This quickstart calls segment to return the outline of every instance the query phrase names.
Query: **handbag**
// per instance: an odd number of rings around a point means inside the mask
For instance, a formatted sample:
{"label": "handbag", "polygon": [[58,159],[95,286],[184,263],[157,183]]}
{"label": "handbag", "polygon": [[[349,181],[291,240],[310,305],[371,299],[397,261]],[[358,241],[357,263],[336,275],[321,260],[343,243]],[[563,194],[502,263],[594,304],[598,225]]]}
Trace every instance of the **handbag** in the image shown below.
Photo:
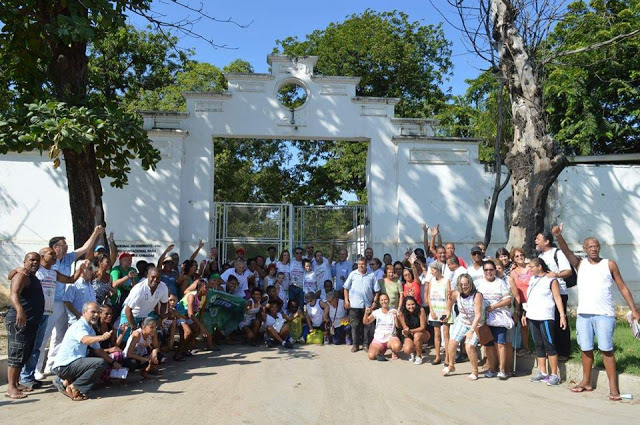
{"label": "handbag", "polygon": [[508,311],[500,309],[489,312],[486,319],[486,324],[493,327],[502,327],[507,329],[511,329],[514,325],[513,319]]}
{"label": "handbag", "polygon": [[324,341],[324,336],[322,331],[317,329],[312,329],[307,336],[307,341],[306,339],[307,344],[318,344],[322,345]]}
{"label": "handbag", "polygon": [[493,335],[487,324],[481,324],[476,328],[475,332],[479,342],[481,345],[485,346],[489,344],[494,341]]}

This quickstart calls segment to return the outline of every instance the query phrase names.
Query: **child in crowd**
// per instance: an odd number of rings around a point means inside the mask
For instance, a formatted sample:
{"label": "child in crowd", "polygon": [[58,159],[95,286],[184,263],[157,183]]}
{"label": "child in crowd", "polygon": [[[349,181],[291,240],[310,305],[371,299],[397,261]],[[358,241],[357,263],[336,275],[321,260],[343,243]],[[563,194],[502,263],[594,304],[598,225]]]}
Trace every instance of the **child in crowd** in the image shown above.
{"label": "child in crowd", "polygon": [[271,348],[279,344],[287,348],[293,348],[293,342],[289,332],[290,328],[288,324],[280,312],[282,308],[282,303],[280,299],[276,299],[275,301],[270,301],[262,311],[262,315],[261,319],[264,324],[265,336],[265,344]]}
{"label": "child in crowd", "polygon": [[[265,291],[268,286],[276,285],[277,277],[278,273],[277,272],[277,268],[275,263],[271,263],[267,268],[267,274],[264,280],[264,289]],[[284,280],[284,273],[280,273],[282,274],[282,280]]]}
{"label": "child in crowd", "polygon": [[303,331],[303,323],[304,313],[302,309],[300,309],[297,300],[288,300],[287,307],[282,316],[286,319],[290,326],[290,334],[294,342],[305,343],[305,339],[302,337]]}
{"label": "child in crowd", "polygon": [[276,280],[275,285],[277,297],[283,300],[283,304],[286,304],[288,300],[288,289],[286,286],[285,278],[286,276],[284,272],[278,272],[276,276]]}
{"label": "child in crowd", "polygon": [[127,342],[124,352],[124,357],[123,365],[131,370],[141,370],[141,377],[144,379],[150,379],[149,374],[154,374],[164,358],[163,354],[158,350],[158,342],[156,332],[156,320],[150,317],[145,318],[140,327],[132,332]]}
{"label": "child in crowd", "polygon": [[303,290],[304,294],[311,292],[315,293],[318,292],[317,278],[315,272],[312,267],[312,262],[307,259],[303,259],[302,264],[304,269],[303,284]]}
{"label": "child in crowd", "polygon": [[324,302],[328,301],[327,300],[327,293],[333,291],[333,281],[329,279],[328,279],[324,281],[322,290],[320,296],[320,300]]}
{"label": "child in crowd", "polygon": [[173,347],[175,334],[177,326],[177,319],[179,319],[179,315],[176,310],[176,306],[178,301],[176,296],[172,294],[169,296],[167,317],[162,322],[162,327],[159,333],[160,337],[159,337],[161,345],[159,350],[162,352],[170,351]]}
{"label": "child in crowd", "polygon": [[243,334],[245,342],[253,346],[259,346],[257,341],[261,322],[258,316],[258,314],[262,308],[262,301],[263,293],[261,288],[254,288],[252,291],[252,298],[249,300],[245,309],[245,315],[243,321],[239,324],[238,328]]}
{"label": "child in crowd", "polygon": [[307,292],[305,295],[305,302],[306,300],[305,309],[306,333],[303,329],[303,336],[305,336],[312,332],[322,332],[324,344],[328,344],[328,334],[327,327],[324,320],[324,312],[327,308],[325,303],[317,299],[315,292]]}

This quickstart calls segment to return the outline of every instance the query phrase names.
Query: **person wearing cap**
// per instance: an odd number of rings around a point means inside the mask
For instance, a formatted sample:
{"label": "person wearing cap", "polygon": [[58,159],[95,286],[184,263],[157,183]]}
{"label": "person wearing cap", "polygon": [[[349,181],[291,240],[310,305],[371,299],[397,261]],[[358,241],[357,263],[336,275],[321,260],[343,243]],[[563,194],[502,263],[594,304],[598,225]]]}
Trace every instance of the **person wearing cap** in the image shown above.
{"label": "person wearing cap", "polygon": [[237,248],[235,252],[236,254],[236,260],[240,260],[244,261],[246,252],[244,248],[240,247],[238,248]]}
{"label": "person wearing cap", "polygon": [[474,246],[471,251],[472,264],[468,268],[468,274],[472,277],[474,281],[484,278],[483,263],[484,265],[484,253],[480,246]]}
{"label": "person wearing cap", "polygon": [[160,256],[158,262],[158,266],[161,270],[161,281],[164,282],[167,287],[170,294],[179,297],[179,290],[177,282],[178,276],[179,278],[179,273],[174,270],[173,258],[168,253],[174,248],[174,244],[170,244],[163,252]]}
{"label": "person wearing cap", "polygon": [[132,253],[122,252],[118,256],[119,265],[112,268],[110,273],[113,282],[121,281],[125,276],[127,279],[116,287],[116,294],[111,299],[112,304],[117,313],[121,312],[122,305],[132,288],[136,283],[136,277],[138,273],[136,269],[132,267],[132,259],[134,255]]}
{"label": "person wearing cap", "polygon": [[[108,235],[107,240],[109,247],[109,255],[111,262],[111,264],[115,264],[118,254],[118,250],[114,240],[114,233],[110,231],[109,237]],[[97,257],[101,254],[106,254],[107,252],[105,245],[99,244],[101,245],[96,245],[92,253],[90,250],[87,254],[87,259],[92,260]]]}

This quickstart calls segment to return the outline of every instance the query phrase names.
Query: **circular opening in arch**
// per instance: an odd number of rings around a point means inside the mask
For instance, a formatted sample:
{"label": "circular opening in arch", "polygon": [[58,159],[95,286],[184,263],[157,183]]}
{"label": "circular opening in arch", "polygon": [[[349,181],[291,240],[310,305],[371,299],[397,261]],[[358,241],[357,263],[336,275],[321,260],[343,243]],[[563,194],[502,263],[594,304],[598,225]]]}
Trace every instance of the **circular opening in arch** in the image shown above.
{"label": "circular opening in arch", "polygon": [[282,85],[277,92],[277,98],[280,103],[281,104],[288,109],[296,109],[302,106],[306,102],[308,95],[306,88],[300,83],[290,81]]}

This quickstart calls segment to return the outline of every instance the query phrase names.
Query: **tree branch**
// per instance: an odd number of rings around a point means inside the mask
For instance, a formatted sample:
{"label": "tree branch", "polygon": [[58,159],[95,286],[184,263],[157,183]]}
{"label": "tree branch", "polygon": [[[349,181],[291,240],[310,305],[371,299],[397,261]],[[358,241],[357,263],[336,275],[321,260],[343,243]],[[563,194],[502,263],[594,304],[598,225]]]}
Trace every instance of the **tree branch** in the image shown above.
{"label": "tree branch", "polygon": [[576,49],[557,53],[550,57],[546,58],[541,62],[544,64],[546,64],[557,58],[585,52],[595,50],[616,43],[625,39],[633,37],[640,34],[640,28],[629,33],[619,35],[608,40],[602,42],[591,44],[591,45]]}

